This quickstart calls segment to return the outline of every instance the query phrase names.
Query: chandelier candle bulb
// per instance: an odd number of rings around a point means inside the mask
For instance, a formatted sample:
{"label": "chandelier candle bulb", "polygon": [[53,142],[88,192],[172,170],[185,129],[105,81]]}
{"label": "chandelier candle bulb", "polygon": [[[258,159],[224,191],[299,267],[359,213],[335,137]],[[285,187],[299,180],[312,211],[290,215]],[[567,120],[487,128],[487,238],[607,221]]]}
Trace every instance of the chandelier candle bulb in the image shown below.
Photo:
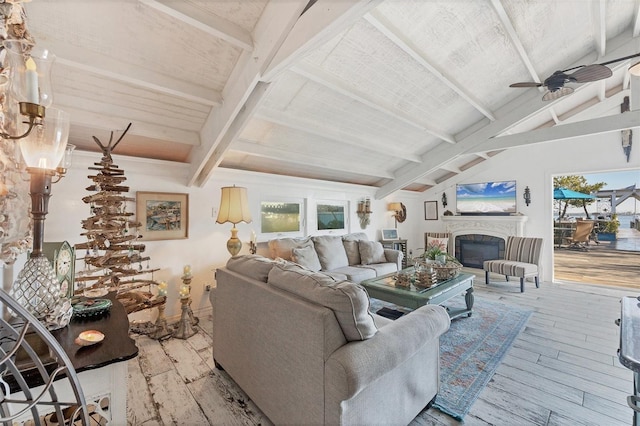
{"label": "chandelier candle bulb", "polygon": [[185,265],[183,269],[184,278],[185,277],[191,277],[191,266],[189,265]]}
{"label": "chandelier candle bulb", "polygon": [[36,63],[30,56],[25,63],[26,69],[25,73],[26,83],[26,88],[27,102],[35,104],[39,104],[38,83],[38,76],[36,68]]}

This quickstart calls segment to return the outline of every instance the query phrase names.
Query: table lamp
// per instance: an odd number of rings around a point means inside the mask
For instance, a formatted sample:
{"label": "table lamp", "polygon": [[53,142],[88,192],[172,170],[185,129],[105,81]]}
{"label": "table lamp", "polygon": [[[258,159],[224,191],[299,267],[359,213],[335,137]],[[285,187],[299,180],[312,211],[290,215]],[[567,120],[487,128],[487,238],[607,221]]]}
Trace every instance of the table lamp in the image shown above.
{"label": "table lamp", "polygon": [[221,201],[218,216],[216,222],[221,224],[229,222],[234,225],[231,231],[231,237],[227,242],[227,249],[233,257],[240,252],[242,245],[241,241],[237,236],[237,230],[235,225],[240,222],[250,223],[252,220],[248,203],[247,192],[247,188],[234,186],[232,187],[221,187]]}

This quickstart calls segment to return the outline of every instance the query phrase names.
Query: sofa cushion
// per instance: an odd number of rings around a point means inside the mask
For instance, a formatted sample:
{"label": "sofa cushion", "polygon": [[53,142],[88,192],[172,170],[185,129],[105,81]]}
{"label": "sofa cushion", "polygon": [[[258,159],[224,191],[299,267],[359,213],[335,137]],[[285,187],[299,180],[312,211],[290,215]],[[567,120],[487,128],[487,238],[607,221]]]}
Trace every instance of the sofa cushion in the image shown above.
{"label": "sofa cushion", "polygon": [[341,267],[348,266],[349,262],[346,253],[341,236],[324,235],[312,237],[313,243],[321,265],[323,270],[333,270]]}
{"label": "sofa cushion", "polygon": [[362,267],[358,266],[348,266],[336,269],[330,272],[335,273],[344,274],[348,280],[353,281],[351,282],[359,283],[364,280],[374,278],[377,276],[374,268],[368,268]]}
{"label": "sofa cushion", "polygon": [[357,265],[361,263],[361,259],[359,251],[358,241],[343,240],[343,244],[348,260],[348,265]]}
{"label": "sofa cushion", "polygon": [[362,232],[358,232],[356,233],[352,233],[343,235],[342,237],[343,241],[358,241],[363,240],[367,241],[368,237],[366,233]]}
{"label": "sofa cushion", "polygon": [[369,299],[365,289],[359,285],[349,281],[338,281],[324,274],[310,272],[298,267],[287,265],[276,265],[271,269],[268,279],[268,284],[314,303],[327,307],[333,311],[345,337],[349,341],[370,339],[377,331],[376,325],[369,311]]}
{"label": "sofa cushion", "polygon": [[306,246],[304,247],[300,247],[292,248],[292,257],[294,262],[307,268],[312,271],[317,272],[321,270],[321,265],[317,254],[313,246]]}
{"label": "sofa cushion", "polygon": [[309,238],[283,238],[281,239],[274,239],[269,241],[268,245],[271,259],[280,258],[287,260],[293,260],[292,252],[292,248],[313,247],[313,241]]}
{"label": "sofa cushion", "polygon": [[358,242],[361,260],[361,263],[365,265],[375,263],[381,263],[386,262],[386,258],[384,253],[384,249],[381,243],[376,241],[360,241]]}
{"label": "sofa cushion", "polygon": [[372,270],[375,276],[379,276],[396,272],[398,271],[397,263],[384,262],[386,263],[378,263],[358,266],[359,269]]}
{"label": "sofa cushion", "polygon": [[249,277],[266,283],[269,272],[275,263],[273,260],[257,255],[243,255],[239,256],[235,256],[230,258],[227,263],[227,268],[233,271]]}

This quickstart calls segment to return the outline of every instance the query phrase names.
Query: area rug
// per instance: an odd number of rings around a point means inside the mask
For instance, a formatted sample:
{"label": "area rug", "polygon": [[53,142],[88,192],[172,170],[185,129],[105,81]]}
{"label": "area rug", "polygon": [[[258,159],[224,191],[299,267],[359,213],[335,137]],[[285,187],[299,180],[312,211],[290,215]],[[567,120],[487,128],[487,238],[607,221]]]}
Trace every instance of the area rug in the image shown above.
{"label": "area rug", "polygon": [[[491,379],[501,361],[528,320],[531,311],[476,298],[471,317],[462,316],[452,321],[450,329],[440,337],[440,354],[441,380],[440,391],[435,400],[434,407],[458,420],[463,419],[483,389]],[[371,298],[371,310],[375,312],[383,308],[404,313],[410,312],[409,309]],[[455,309],[464,307],[464,298],[460,297],[448,302],[445,306]]]}

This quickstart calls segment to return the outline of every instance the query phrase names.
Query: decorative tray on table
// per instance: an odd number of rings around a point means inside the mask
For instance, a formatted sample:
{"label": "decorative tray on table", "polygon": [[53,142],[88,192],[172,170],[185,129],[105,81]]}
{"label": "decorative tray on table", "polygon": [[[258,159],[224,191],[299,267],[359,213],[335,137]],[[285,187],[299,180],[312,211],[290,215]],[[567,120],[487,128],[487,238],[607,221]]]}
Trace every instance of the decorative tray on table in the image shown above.
{"label": "decorative tray on table", "polygon": [[112,301],[108,299],[88,299],[86,300],[82,300],[77,303],[73,304],[73,316],[80,318],[88,318],[95,317],[108,313],[112,305]]}

